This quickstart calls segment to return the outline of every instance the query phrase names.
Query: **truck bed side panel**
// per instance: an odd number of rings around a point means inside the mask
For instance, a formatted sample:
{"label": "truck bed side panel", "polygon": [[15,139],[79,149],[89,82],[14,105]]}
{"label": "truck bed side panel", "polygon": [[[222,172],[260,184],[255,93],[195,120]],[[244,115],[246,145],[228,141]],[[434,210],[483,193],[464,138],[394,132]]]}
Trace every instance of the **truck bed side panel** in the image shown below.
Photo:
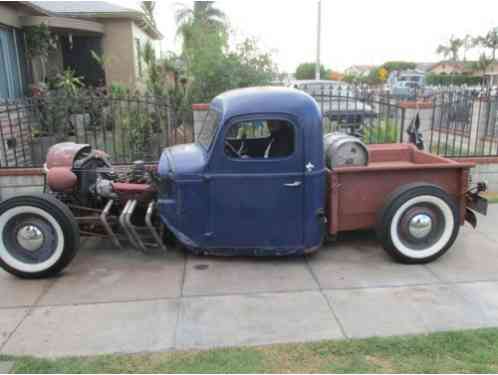
{"label": "truck bed side panel", "polygon": [[[438,185],[454,199],[460,210],[460,221],[463,225],[465,209],[464,193],[468,188],[469,169],[472,165],[460,164],[450,160],[423,153],[413,149],[407,161],[396,157],[396,161],[380,161],[378,156],[366,167],[346,167],[328,171],[328,193],[327,212],[329,233],[334,234],[341,231],[372,228],[376,226],[377,214],[385,204],[387,196],[404,185],[412,183],[424,183]],[[377,145],[375,152],[382,154]],[[406,147],[404,144],[397,147]]]}

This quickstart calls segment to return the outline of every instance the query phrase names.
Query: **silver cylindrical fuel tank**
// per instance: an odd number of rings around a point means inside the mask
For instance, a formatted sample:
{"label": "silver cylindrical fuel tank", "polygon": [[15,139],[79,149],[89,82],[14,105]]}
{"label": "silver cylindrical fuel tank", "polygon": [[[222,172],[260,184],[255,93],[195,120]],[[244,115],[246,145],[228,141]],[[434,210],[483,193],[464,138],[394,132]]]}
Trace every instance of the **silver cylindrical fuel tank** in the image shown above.
{"label": "silver cylindrical fuel tank", "polygon": [[365,144],[359,138],[342,133],[329,133],[324,136],[324,151],[326,166],[331,169],[342,166],[366,166],[368,163],[368,150]]}

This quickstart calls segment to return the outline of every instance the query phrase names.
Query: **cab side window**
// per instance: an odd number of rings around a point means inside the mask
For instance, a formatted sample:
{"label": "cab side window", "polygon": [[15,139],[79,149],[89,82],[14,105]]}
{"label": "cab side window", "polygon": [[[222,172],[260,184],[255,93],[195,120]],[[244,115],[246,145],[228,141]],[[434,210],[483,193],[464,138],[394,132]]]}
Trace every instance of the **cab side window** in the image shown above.
{"label": "cab side window", "polygon": [[287,157],[293,154],[294,150],[295,130],[292,124],[284,120],[255,120],[253,121],[245,121],[233,124],[228,130],[225,137],[225,153],[228,157],[245,159],[252,158],[263,158],[263,159]]}

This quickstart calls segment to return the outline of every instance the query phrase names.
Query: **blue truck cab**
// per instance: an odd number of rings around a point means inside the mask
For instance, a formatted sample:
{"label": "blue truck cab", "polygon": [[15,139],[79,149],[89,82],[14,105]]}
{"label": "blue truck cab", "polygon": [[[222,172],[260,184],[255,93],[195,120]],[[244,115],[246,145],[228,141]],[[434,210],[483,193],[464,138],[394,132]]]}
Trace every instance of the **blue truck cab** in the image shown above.
{"label": "blue truck cab", "polygon": [[[195,143],[171,147],[164,150],[157,168],[161,179],[158,201],[161,220],[184,246],[196,253],[224,255],[287,255],[308,253],[320,247],[324,234],[324,213],[326,180],[321,114],[317,104],[312,97],[301,91],[288,88],[267,87],[233,90],[218,96],[210,103],[203,127]],[[286,140],[284,145],[275,136],[276,132],[285,133]]]}

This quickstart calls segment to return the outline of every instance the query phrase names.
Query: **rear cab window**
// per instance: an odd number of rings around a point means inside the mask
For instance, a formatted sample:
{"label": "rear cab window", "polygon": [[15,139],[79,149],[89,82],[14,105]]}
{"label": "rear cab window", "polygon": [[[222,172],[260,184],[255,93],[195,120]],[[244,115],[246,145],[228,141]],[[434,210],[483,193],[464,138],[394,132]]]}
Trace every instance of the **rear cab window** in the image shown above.
{"label": "rear cab window", "polygon": [[260,120],[244,121],[232,124],[226,133],[224,141],[224,149],[226,157],[244,160],[251,159],[268,159],[283,158],[291,156],[294,152],[295,146],[295,128],[290,122],[278,119],[270,119],[266,120]]}

